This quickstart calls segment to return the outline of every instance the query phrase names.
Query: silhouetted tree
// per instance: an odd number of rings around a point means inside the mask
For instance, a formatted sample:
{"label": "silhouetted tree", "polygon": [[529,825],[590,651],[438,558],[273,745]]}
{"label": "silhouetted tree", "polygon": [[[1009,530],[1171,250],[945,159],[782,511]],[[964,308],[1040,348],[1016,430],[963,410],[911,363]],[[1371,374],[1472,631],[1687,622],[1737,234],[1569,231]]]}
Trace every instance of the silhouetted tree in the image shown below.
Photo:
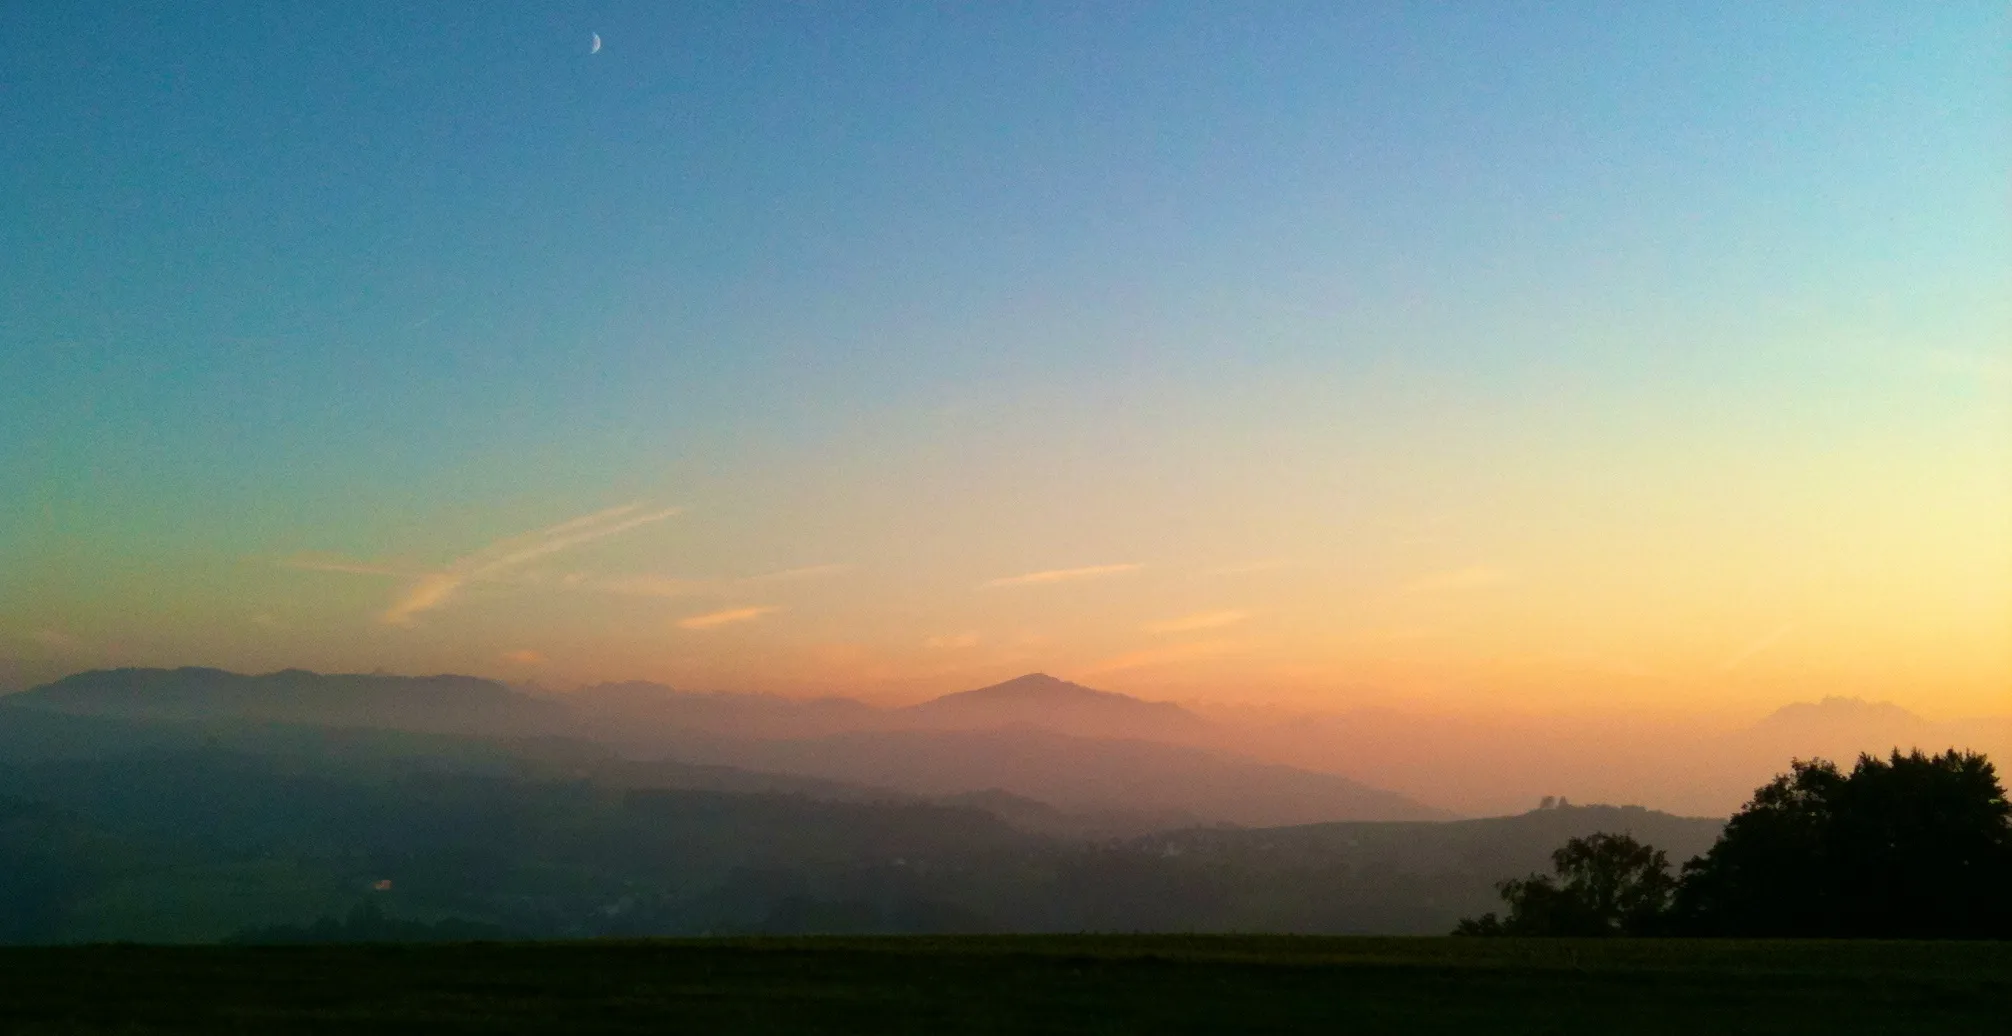
{"label": "silhouetted tree", "polygon": [[1653,934],[1660,931],[1676,885],[1665,853],[1622,834],[1597,833],[1583,838],[1573,838],[1551,855],[1556,877],[1535,874],[1502,882],[1496,887],[1510,908],[1506,919],[1491,913],[1461,921],[1454,934],[1596,936]]}
{"label": "silhouetted tree", "polygon": [[1944,937],[2012,936],[2012,812],[1991,763],[1982,755],[1952,750],[1929,757],[1918,750],[1884,760],[1862,754],[1848,775],[1828,760],[1794,761],[1792,771],[1759,788],[1706,855],[1686,864],[1676,916],[1683,930],[1702,934],[1791,936]]}

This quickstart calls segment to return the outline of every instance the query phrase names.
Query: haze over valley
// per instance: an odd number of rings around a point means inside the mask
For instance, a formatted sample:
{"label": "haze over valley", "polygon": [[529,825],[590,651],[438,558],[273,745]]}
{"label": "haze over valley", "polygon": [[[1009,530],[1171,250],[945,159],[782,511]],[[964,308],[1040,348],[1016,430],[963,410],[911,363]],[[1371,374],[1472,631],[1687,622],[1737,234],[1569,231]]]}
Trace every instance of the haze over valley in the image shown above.
{"label": "haze over valley", "polygon": [[1895,707],[1836,698],[1784,707],[1743,728],[1653,726],[1566,716],[1507,718],[1491,723],[1382,710],[1319,714],[1186,707],[1102,691],[1041,674],[893,708],[840,697],[794,699],[774,695],[684,691],[644,682],[596,685],[560,693],[468,677],[323,676],[296,669],[258,676],[187,669],[94,671],[0,699],[0,705],[131,721],[165,721],[194,729],[279,724],[500,738],[577,740],[622,758],[718,766],[936,797],[1002,792],[1075,814],[1110,817],[1119,827],[1186,822],[1273,825],[1339,820],[1411,820],[1519,812],[1545,795],[1650,806],[1685,815],[1726,815],[1788,758],[1840,758],[1910,747],[1997,750],[2012,744],[2012,718],[1936,724]]}
{"label": "haze over valley", "polygon": [[643,936],[1118,932],[1961,938],[2012,931],[2012,820],[1993,766],[2012,759],[2012,155],[2004,4],[1470,3],[833,4],[652,2],[193,4],[37,0],[0,6],[0,943],[478,941]]}

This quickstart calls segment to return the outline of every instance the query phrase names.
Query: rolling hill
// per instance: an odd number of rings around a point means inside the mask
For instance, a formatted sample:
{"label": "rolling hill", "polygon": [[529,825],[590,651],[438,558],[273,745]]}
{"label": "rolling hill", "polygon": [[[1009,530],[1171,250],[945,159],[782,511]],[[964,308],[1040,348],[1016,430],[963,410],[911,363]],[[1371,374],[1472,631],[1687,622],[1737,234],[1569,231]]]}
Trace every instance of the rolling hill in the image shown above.
{"label": "rolling hill", "polygon": [[634,760],[699,764],[939,798],[995,791],[1038,801],[1065,813],[1104,818],[1114,832],[1183,823],[1286,824],[1326,821],[1446,819],[1451,813],[1339,776],[1196,747],[1212,724],[1175,704],[1144,701],[1037,674],[899,709],[880,709],[844,697],[803,700],[772,696],[692,693],[648,683],[606,684],[565,695],[537,697],[496,682],[463,676],[320,675],[295,669],[253,677],[212,669],[124,669],[81,673],[4,699],[9,707],[134,722],[170,722],[219,729],[246,724],[285,724],[490,737],[583,739],[603,744]]}
{"label": "rolling hill", "polygon": [[1122,694],[1100,691],[1038,672],[984,688],[949,694],[895,711],[898,723],[929,729],[981,729],[1012,726],[1040,728],[1081,737],[1136,739],[1183,742],[1208,734],[1211,722],[1173,703],[1151,702]]}
{"label": "rolling hill", "polygon": [[322,675],[298,669],[253,676],[214,669],[189,667],[170,670],[132,668],[79,673],[5,698],[7,705],[81,715],[212,724],[278,722],[468,734],[532,734],[562,729],[568,720],[564,707],[517,692],[498,682],[465,676]]}

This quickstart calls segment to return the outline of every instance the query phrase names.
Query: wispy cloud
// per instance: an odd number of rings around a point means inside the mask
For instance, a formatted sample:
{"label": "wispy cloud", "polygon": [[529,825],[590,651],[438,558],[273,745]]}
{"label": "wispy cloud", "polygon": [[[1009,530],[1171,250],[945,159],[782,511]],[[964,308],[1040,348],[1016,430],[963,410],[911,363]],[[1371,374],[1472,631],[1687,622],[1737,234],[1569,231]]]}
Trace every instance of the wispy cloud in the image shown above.
{"label": "wispy cloud", "polygon": [[1429,639],[1439,636],[1441,631],[1433,627],[1419,626],[1384,626],[1363,629],[1356,635],[1362,640],[1369,643],[1398,643]]}
{"label": "wispy cloud", "polygon": [[556,572],[523,568],[529,562],[582,543],[613,535],[681,513],[680,507],[646,512],[633,505],[585,516],[535,533],[504,540],[439,569],[357,560],[334,555],[305,554],[276,561],[281,567],[307,571],[402,578],[409,581],[403,594],[380,618],[393,625],[410,625],[414,616],[447,603],[461,587],[471,582],[507,583],[622,596],[666,599],[729,594],[738,588],[830,578],[858,571],[855,564],[829,564],[806,566],[740,577],[690,578],[648,574],[604,574],[587,571]]}
{"label": "wispy cloud", "polygon": [[307,571],[397,577],[410,577],[416,573],[412,568],[352,560],[344,558],[321,555],[302,555],[278,560],[277,565],[286,568]]}
{"label": "wispy cloud", "polygon": [[1144,565],[1136,563],[1123,563],[1075,568],[1040,571],[993,579],[980,585],[984,588],[991,588],[1047,584],[1128,573],[1142,569]]}
{"label": "wispy cloud", "polygon": [[939,650],[952,650],[976,647],[981,641],[980,635],[975,630],[957,634],[933,636],[923,641],[926,647]]}
{"label": "wispy cloud", "polygon": [[412,625],[416,616],[446,604],[462,586],[473,580],[493,579],[539,558],[663,520],[682,512],[682,508],[644,510],[641,505],[630,504],[590,514],[531,533],[498,541],[481,550],[456,560],[441,570],[421,574],[379,618],[388,625]]}
{"label": "wispy cloud", "polygon": [[1220,657],[1231,654],[1243,647],[1240,643],[1230,640],[1211,640],[1146,649],[1120,654],[1097,662],[1080,671],[1080,675],[1087,676],[1123,670],[1187,662]]}
{"label": "wispy cloud", "polygon": [[1241,622],[1248,618],[1248,613],[1240,610],[1220,610],[1192,614],[1162,621],[1144,624],[1141,628],[1144,632],[1155,634],[1168,634],[1223,627]]}
{"label": "wispy cloud", "polygon": [[532,649],[520,649],[504,652],[501,657],[504,661],[527,666],[542,664],[546,659],[540,652]]}
{"label": "wispy cloud", "polygon": [[627,575],[605,576],[573,572],[559,580],[559,585],[568,589],[588,590],[622,595],[671,598],[710,593],[724,593],[738,587],[807,581],[838,576],[854,571],[856,567],[845,563],[803,567],[736,578],[686,578],[649,575]]}
{"label": "wispy cloud", "polygon": [[1501,584],[1510,580],[1510,574],[1504,570],[1490,566],[1473,566],[1465,568],[1429,574],[1404,585],[1405,592],[1423,593],[1457,591],[1483,588]]}
{"label": "wispy cloud", "polygon": [[752,621],[780,610],[779,606],[752,606],[725,610],[687,617],[677,621],[676,626],[684,630],[703,631],[727,625]]}
{"label": "wispy cloud", "polygon": [[827,564],[794,568],[747,577],[737,581],[744,584],[761,584],[783,582],[791,582],[826,578],[847,574],[855,570],[856,566],[848,564]]}
{"label": "wispy cloud", "polygon": [[1773,646],[1794,629],[1798,623],[1791,621],[1751,642],[1721,662],[1718,667],[1719,672],[1730,672],[1754,657]]}
{"label": "wispy cloud", "polygon": [[1290,567],[1294,563],[1284,559],[1268,559],[1225,565],[1202,570],[1196,575],[1205,576],[1230,576],[1252,574],[1274,571]]}

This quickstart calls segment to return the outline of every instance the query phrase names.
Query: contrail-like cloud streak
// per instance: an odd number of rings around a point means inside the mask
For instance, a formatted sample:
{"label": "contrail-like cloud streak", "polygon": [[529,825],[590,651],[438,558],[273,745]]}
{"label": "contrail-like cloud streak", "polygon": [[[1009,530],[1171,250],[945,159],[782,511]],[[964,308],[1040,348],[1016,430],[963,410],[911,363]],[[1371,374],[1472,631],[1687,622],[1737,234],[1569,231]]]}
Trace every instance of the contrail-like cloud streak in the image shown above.
{"label": "contrail-like cloud streak", "polygon": [[1771,647],[1796,628],[1797,622],[1790,621],[1752,642],[1720,663],[1718,670],[1722,673],[1730,672]]}
{"label": "contrail-like cloud streak", "polygon": [[1240,610],[1220,610],[1188,615],[1173,619],[1145,624],[1140,628],[1145,632],[1153,634],[1165,634],[1186,632],[1223,627],[1241,622],[1248,618],[1248,613]]}
{"label": "contrail-like cloud streak", "polygon": [[357,562],[344,559],[332,559],[309,556],[282,559],[276,562],[280,567],[303,571],[379,576],[408,577],[414,575],[413,569],[365,562]]}
{"label": "contrail-like cloud streak", "polygon": [[993,579],[980,585],[985,588],[991,588],[1045,584],[1127,573],[1142,569],[1143,565],[1136,563],[1123,563],[1065,569],[1049,570]]}
{"label": "contrail-like cloud streak", "polygon": [[388,625],[411,626],[416,616],[446,604],[468,581],[493,579],[530,561],[672,517],[684,509],[675,507],[648,512],[633,504],[604,510],[525,535],[502,540],[451,563],[443,569],[420,575],[379,618]]}
{"label": "contrail-like cloud streak", "polygon": [[696,631],[708,630],[722,626],[754,620],[780,610],[778,606],[754,606],[731,609],[688,617],[677,621],[676,625],[682,629]]}

